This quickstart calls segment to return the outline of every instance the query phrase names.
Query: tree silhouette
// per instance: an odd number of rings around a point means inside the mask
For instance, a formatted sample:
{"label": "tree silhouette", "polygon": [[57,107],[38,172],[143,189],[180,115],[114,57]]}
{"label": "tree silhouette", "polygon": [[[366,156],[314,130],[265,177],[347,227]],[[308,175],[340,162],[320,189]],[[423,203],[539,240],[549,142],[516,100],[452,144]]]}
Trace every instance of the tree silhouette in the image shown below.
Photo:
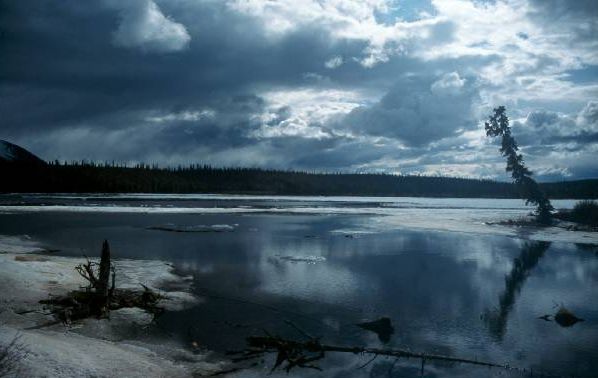
{"label": "tree silhouette", "polygon": [[[26,162],[3,162],[0,158],[0,193],[193,193],[218,193],[280,195],[348,195],[465,198],[518,198],[520,194],[516,184],[488,180],[457,177],[413,175],[398,175],[382,173],[360,173],[314,172],[294,170],[276,170],[259,168],[217,167],[201,164],[172,167],[163,167],[153,164],[139,163],[133,166],[114,162],[50,162],[44,165],[32,165]],[[538,184],[552,198],[568,198],[591,199],[598,198],[598,178]]]}
{"label": "tree silhouette", "polygon": [[545,224],[549,224],[552,216],[551,211],[554,210],[549,200],[541,189],[536,181],[531,177],[532,173],[524,164],[523,156],[517,153],[519,148],[514,138],[511,134],[511,129],[509,125],[509,120],[506,114],[506,110],[504,106],[500,106],[494,109],[494,114],[489,117],[488,122],[485,122],[485,128],[487,136],[492,137],[502,136],[500,152],[507,160],[506,172],[511,172],[511,177],[519,189],[522,197],[526,199],[526,204],[530,204],[536,206],[536,218],[539,223]]}

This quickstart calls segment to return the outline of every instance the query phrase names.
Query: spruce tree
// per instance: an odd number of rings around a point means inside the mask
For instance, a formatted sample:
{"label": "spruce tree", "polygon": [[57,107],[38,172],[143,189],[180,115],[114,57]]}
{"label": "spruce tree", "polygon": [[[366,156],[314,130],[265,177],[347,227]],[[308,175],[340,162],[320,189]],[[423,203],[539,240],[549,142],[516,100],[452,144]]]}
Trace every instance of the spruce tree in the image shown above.
{"label": "spruce tree", "polygon": [[489,117],[488,122],[485,122],[485,128],[487,136],[494,137],[500,136],[502,138],[500,151],[507,161],[506,171],[511,173],[511,177],[518,188],[523,198],[526,199],[526,204],[536,206],[536,218],[539,223],[545,224],[549,224],[552,216],[551,211],[554,210],[549,200],[532,177],[532,173],[524,164],[523,156],[518,153],[518,146],[514,138],[511,133],[511,129],[509,125],[509,120],[506,114],[506,110],[504,106],[500,106],[494,109],[494,114]]}

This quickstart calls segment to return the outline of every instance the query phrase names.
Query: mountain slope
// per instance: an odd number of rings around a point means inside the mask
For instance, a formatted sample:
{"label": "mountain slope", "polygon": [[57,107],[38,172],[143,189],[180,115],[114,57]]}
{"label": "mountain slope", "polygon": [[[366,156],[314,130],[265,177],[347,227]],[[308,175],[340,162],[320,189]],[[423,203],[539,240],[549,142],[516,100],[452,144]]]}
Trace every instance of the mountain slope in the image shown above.
{"label": "mountain slope", "polygon": [[21,147],[12,143],[0,139],[0,162],[15,162],[39,164],[46,164],[43,160]]}

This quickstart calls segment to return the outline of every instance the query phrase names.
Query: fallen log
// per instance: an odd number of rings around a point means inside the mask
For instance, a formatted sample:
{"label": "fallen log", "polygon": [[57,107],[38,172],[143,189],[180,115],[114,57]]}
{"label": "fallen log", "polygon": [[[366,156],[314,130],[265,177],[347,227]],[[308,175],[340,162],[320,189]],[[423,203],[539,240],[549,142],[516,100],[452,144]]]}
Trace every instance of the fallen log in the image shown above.
{"label": "fallen log", "polygon": [[250,348],[255,348],[267,351],[283,351],[288,355],[293,355],[300,351],[315,353],[336,352],[358,354],[371,354],[383,356],[402,358],[413,358],[432,361],[434,360],[439,361],[462,363],[488,367],[508,368],[508,365],[499,364],[471,359],[452,357],[441,355],[414,352],[406,350],[394,349],[385,349],[353,346],[349,347],[321,344],[318,339],[313,339],[303,342],[283,339],[275,336],[253,336],[247,338],[247,342]]}
{"label": "fallen log", "polygon": [[516,367],[511,365],[473,359],[418,352],[400,349],[388,349],[353,346],[340,346],[321,343],[319,338],[310,338],[305,341],[297,341],[267,334],[266,336],[251,336],[246,339],[248,348],[244,350],[235,352],[229,352],[230,355],[242,355],[232,361],[243,361],[262,357],[266,353],[276,353],[277,357],[271,372],[279,368],[284,369],[287,373],[294,368],[306,368],[322,370],[313,363],[324,358],[327,352],[344,353],[359,355],[369,355],[373,356],[368,362],[360,366],[360,369],[368,365],[379,356],[391,357],[397,360],[401,358],[421,360],[421,373],[423,377],[425,362],[432,361],[466,364],[483,367],[503,369],[531,375],[538,377],[564,377],[564,376],[543,372],[529,368]]}

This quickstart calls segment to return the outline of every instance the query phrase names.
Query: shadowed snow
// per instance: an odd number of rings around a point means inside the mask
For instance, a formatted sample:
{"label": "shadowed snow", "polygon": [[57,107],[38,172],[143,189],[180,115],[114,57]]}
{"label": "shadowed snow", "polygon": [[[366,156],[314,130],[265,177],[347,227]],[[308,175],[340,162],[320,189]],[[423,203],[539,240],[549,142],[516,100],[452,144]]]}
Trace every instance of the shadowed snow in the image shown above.
{"label": "shadowed snow", "polygon": [[[62,377],[109,376],[143,377],[152,376],[188,377],[194,372],[213,372],[220,368],[219,363],[206,362],[207,354],[195,354],[183,349],[173,341],[147,342],[127,340],[121,331],[135,325],[149,324],[152,317],[140,309],[134,308],[113,311],[109,320],[86,319],[68,328],[60,324],[39,329],[26,329],[53,321],[53,317],[46,313],[39,301],[51,295],[63,295],[87,284],[73,267],[85,261],[81,258],[76,258],[34,254],[43,250],[38,243],[25,237],[0,236],[0,291],[2,298],[0,305],[0,343],[8,342],[18,333],[21,337],[20,342],[28,353],[20,365],[25,376],[58,376]],[[164,261],[152,260],[113,260],[116,268],[117,287],[140,289],[140,283],[157,290],[163,287],[177,287],[174,291],[161,291],[166,297],[160,304],[169,310],[179,310],[198,303],[199,299],[189,293],[190,278],[174,275],[172,266]]]}

